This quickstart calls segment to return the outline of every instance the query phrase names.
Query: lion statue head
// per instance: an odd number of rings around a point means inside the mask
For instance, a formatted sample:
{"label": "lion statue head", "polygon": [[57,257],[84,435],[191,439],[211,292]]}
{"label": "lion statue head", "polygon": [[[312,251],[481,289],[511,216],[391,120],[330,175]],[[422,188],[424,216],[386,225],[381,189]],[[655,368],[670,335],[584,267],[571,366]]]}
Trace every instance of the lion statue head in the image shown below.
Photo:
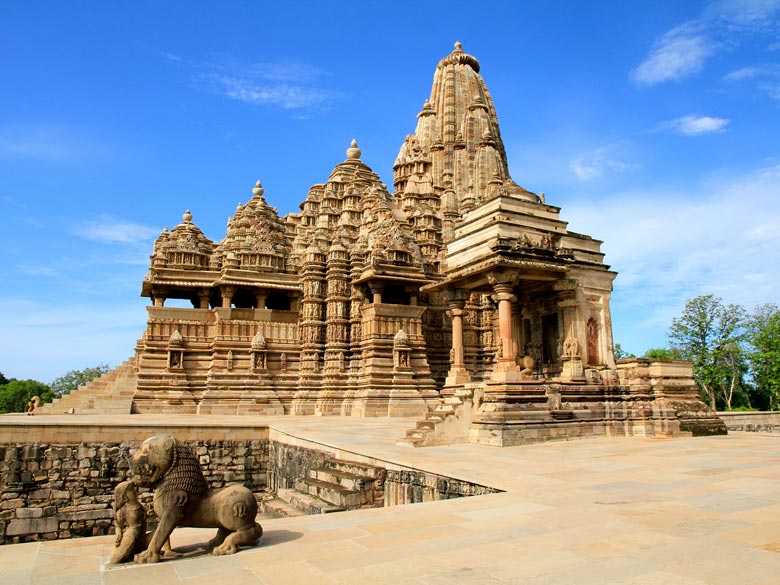
{"label": "lion statue head", "polygon": [[178,442],[172,435],[156,435],[145,440],[137,451],[131,456],[130,465],[134,483],[147,487],[155,488],[162,493],[173,489],[182,490],[191,494],[203,494],[209,490],[197,459],[191,449],[185,444]]}

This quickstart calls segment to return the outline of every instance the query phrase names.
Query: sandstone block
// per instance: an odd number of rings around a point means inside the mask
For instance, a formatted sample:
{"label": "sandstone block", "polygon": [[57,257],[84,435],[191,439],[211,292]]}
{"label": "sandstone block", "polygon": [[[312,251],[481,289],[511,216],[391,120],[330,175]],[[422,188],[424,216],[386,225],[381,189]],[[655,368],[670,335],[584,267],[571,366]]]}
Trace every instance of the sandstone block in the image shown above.
{"label": "sandstone block", "polygon": [[56,532],[58,527],[58,520],[54,517],[38,518],[18,519],[10,521],[6,529],[6,536],[11,536],[30,535],[42,533]]}

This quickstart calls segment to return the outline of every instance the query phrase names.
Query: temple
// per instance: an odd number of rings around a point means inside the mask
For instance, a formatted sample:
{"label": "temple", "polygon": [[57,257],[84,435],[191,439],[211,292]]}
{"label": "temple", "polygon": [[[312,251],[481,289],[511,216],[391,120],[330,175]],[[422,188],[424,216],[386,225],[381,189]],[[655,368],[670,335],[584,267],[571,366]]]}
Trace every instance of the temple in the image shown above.
{"label": "temple", "polygon": [[[500,445],[592,435],[657,435],[722,432],[722,423],[700,403],[689,365],[683,362],[615,361],[609,308],[614,272],[605,264],[598,240],[568,230],[557,208],[511,179],[494,103],[480,72],[480,63],[459,44],[437,64],[431,93],[417,116],[416,130],[403,141],[393,168],[393,191],[364,163],[355,140],[324,183],[312,186],[298,212],[279,217],[258,180],[247,203],[238,205],[220,244],[208,238],[188,210],[179,225],[157,237],[141,295],[150,299],[147,328],[137,345],[133,363],[132,413],[225,413],[275,415],[406,416],[421,419],[406,439],[416,446],[462,440]],[[187,299],[193,308],[166,307],[167,299]]]}

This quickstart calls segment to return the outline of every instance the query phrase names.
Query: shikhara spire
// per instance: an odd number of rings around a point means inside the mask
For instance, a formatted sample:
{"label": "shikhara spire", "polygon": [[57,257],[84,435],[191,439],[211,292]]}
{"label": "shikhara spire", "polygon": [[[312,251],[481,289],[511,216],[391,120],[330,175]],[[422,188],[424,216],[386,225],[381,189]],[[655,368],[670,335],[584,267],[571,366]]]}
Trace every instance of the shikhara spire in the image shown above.
{"label": "shikhara spire", "polygon": [[536,195],[515,184],[510,175],[493,100],[481,75],[479,63],[476,58],[464,52],[459,41],[452,52],[437,64],[430,96],[423,104],[414,134],[407,136],[396,159],[394,167],[394,184],[400,197],[410,189],[416,189],[416,184],[424,183],[443,195],[445,191],[452,194],[442,208],[442,221],[457,218],[465,202],[484,199],[496,189],[523,200],[535,202],[539,200]]}

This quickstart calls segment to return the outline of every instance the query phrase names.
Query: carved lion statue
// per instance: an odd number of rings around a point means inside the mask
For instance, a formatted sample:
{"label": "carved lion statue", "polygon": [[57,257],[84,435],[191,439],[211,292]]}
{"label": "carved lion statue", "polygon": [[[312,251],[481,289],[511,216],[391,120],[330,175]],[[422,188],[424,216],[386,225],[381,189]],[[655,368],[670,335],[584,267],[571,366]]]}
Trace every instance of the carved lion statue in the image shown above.
{"label": "carved lion statue", "polygon": [[190,448],[169,435],[156,435],[144,441],[141,446],[131,457],[130,464],[133,483],[154,489],[153,503],[159,522],[146,550],[135,556],[135,563],[151,563],[160,561],[160,551],[172,532],[178,526],[193,527],[216,527],[219,531],[209,543],[215,555],[234,554],[241,546],[253,544],[263,535],[262,527],[255,521],[257,513],[257,503],[253,493],[243,485],[230,485],[220,490],[210,491],[197,459]]}

